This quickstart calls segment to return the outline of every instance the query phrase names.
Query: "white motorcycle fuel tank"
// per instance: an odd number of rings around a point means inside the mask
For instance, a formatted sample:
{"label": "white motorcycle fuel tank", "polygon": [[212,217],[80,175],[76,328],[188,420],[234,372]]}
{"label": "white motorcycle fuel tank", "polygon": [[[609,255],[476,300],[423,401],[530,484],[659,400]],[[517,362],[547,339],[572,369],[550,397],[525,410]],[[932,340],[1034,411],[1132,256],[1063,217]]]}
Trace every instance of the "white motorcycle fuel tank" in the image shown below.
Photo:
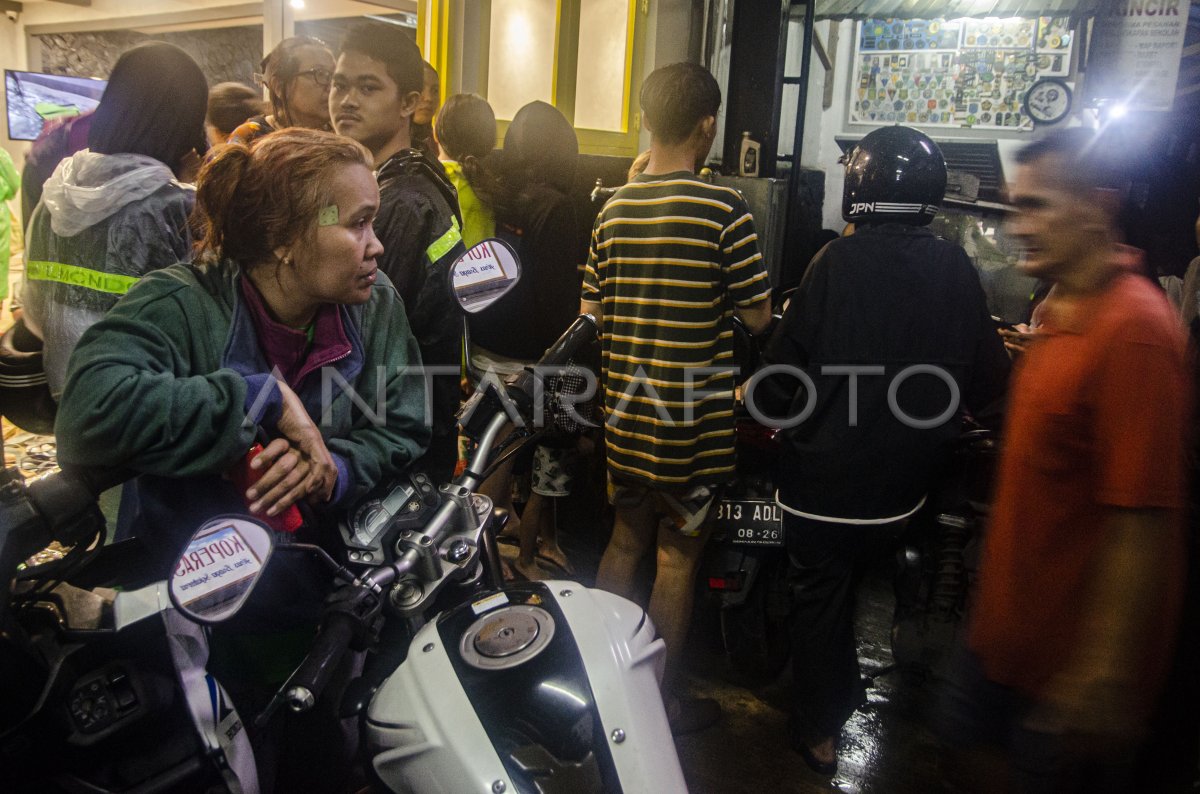
{"label": "white motorcycle fuel tank", "polygon": [[393,791],[425,794],[595,792],[687,792],[659,691],[665,648],[644,610],[623,598],[571,582],[552,581],[514,585],[443,613],[415,636],[407,659],[380,688],[367,709],[366,738],[378,778]]}

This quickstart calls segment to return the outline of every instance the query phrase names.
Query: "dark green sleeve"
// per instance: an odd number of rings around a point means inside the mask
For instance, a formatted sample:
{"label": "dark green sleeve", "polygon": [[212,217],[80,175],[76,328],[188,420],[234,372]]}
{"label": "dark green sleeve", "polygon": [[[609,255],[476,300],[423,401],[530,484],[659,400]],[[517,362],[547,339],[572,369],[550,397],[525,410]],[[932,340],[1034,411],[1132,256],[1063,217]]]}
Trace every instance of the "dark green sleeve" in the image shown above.
{"label": "dark green sleeve", "polygon": [[204,310],[189,296],[190,286],[163,270],[144,278],[104,318],[85,332],[72,356],[56,423],[59,461],[94,466],[127,466],[139,472],[171,477],[184,477],[222,472],[249,448],[254,438],[254,426],[244,426],[246,385],[240,374],[228,369],[218,369],[219,349],[192,336],[204,336],[188,320]]}
{"label": "dark green sleeve", "polygon": [[374,420],[360,411],[351,432],[344,437],[325,439],[329,450],[347,459],[354,477],[354,489],[343,498],[352,501],[383,480],[396,475],[424,452],[430,440],[431,428],[425,415],[424,380],[421,374],[421,359],[417,343],[410,329],[404,305],[389,284],[376,285],[373,299],[364,312],[362,334],[366,347],[363,373],[356,388],[358,393],[372,403],[381,384],[384,388],[386,413]]}

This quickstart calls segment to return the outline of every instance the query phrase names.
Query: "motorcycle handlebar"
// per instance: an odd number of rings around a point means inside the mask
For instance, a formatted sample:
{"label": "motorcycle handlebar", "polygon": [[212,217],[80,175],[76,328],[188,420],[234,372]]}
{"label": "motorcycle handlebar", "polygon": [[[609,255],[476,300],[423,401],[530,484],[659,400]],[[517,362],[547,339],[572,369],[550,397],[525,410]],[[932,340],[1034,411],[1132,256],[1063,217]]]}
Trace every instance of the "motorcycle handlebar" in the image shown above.
{"label": "motorcycle handlebar", "polygon": [[538,363],[537,367],[561,367],[566,365],[584,346],[595,338],[598,332],[598,326],[594,317],[589,314],[581,314],[572,324],[546,352]]}
{"label": "motorcycle handlebar", "polygon": [[285,694],[285,699],[290,709],[295,712],[305,712],[312,708],[320,697],[334,670],[340,662],[354,635],[355,629],[353,616],[340,612],[332,612],[327,614],[308,654],[292,676]]}
{"label": "motorcycle handlebar", "polygon": [[[294,713],[307,712],[315,705],[353,639],[362,618],[343,609],[332,609],[327,606],[316,637],[305,658],[282,689],[282,699]],[[407,551],[395,564],[376,567],[365,577],[350,585],[351,590],[363,598],[371,597],[413,568],[416,554]],[[260,728],[269,720],[279,702],[280,696],[279,693],[258,719]]]}
{"label": "motorcycle handlebar", "polygon": [[[307,711],[315,704],[355,634],[355,618],[342,611],[327,611],[314,643],[305,659],[289,681],[284,697],[289,707],[296,712]],[[579,316],[538,362],[539,367],[561,367],[566,365],[581,348],[595,338],[599,328],[593,316],[586,314]],[[415,552],[407,552],[393,564],[375,568],[355,586],[365,592],[373,592],[388,586],[414,567]],[[430,521],[435,537],[440,538],[440,528],[447,523],[455,507],[447,502]],[[502,413],[492,419],[486,439],[478,453],[485,457],[504,418]],[[478,481],[465,473],[460,480],[473,490]]]}
{"label": "motorcycle handlebar", "polygon": [[568,328],[532,368],[527,368],[517,375],[506,387],[508,396],[516,405],[521,414],[528,420],[532,417],[536,398],[539,393],[537,381],[540,371],[564,368],[583,347],[597,337],[598,326],[594,317],[589,314],[581,314]]}
{"label": "motorcycle handlebar", "polygon": [[135,471],[125,468],[113,468],[94,466],[82,466],[67,464],[61,467],[64,475],[78,480],[89,490],[94,497],[98,497],[102,492],[121,484],[137,475]]}
{"label": "motorcycle handlebar", "polygon": [[131,478],[135,473],[127,469],[73,466],[64,466],[60,473],[32,481],[27,488],[28,499],[43,521],[50,539],[70,545],[80,539],[63,536],[76,526],[77,520],[95,507],[98,497],[102,492]]}

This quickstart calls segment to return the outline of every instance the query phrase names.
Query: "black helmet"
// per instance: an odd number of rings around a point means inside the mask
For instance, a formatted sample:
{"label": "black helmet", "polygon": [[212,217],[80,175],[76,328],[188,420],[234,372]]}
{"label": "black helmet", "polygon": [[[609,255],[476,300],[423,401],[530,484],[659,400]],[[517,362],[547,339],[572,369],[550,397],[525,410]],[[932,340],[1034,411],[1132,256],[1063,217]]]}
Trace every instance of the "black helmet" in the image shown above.
{"label": "black helmet", "polygon": [[847,153],[843,199],[843,217],[847,222],[862,223],[896,222],[917,225],[927,225],[936,214],[944,196],[947,178],[945,162],[939,147],[927,136],[914,129],[897,125],[872,131]]}

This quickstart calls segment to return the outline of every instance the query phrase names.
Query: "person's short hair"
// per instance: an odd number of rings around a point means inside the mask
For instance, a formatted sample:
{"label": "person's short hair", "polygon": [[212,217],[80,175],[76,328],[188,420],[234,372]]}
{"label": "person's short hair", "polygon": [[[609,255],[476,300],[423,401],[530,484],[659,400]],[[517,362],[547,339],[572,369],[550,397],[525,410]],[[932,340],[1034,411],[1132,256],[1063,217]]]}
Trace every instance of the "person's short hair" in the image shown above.
{"label": "person's short hair", "polygon": [[356,164],[373,169],[373,158],[366,148],[354,140],[325,131],[288,127],[254,141],[250,146],[236,142],[216,147],[198,175],[196,189],[196,215],[204,231],[199,251],[204,262],[228,258],[244,268],[275,260],[274,250],[307,241],[316,232],[320,210],[332,203],[333,172],[336,168]]}
{"label": "person's short hair", "polygon": [[483,158],[495,148],[497,133],[497,126],[494,113],[487,100],[476,94],[456,94],[448,98],[437,115],[435,126],[437,140],[447,155],[458,162],[468,157]]}
{"label": "person's short hair", "polygon": [[260,65],[263,84],[267,87],[272,112],[282,122],[287,114],[287,90],[291,82],[298,75],[300,64],[299,52],[303,49],[313,47],[329,51],[328,45],[318,39],[306,36],[294,36],[285,39],[263,58]]}
{"label": "person's short hair", "polygon": [[643,83],[640,95],[641,108],[647,125],[655,137],[667,144],[679,143],[687,139],[701,120],[717,114],[721,103],[721,92],[718,83],[706,69],[694,63],[680,62],[661,67],[650,74]]}
{"label": "person's short hair", "polygon": [[400,94],[423,91],[425,62],[413,38],[401,28],[393,25],[376,22],[360,22],[350,27],[342,42],[340,52],[355,52],[383,63],[388,75],[396,83]]}
{"label": "person's short hair", "polygon": [[151,157],[174,169],[178,168],[183,158],[193,150],[201,154],[208,149],[204,123],[209,89],[203,73],[191,56],[177,46],[162,42],[147,42],[122,53],[111,73],[107,86],[93,115],[88,135],[88,146],[92,151],[103,154],[132,153]]}
{"label": "person's short hair", "polygon": [[1082,128],[1069,128],[1051,132],[1019,149],[1014,157],[1019,165],[1029,165],[1051,157],[1061,162],[1060,175],[1063,185],[1073,190],[1086,191],[1115,187],[1115,172],[1111,165],[1111,159],[1105,150],[1103,138],[1093,130]]}
{"label": "person's short hair", "polygon": [[265,105],[260,93],[253,88],[237,82],[224,82],[213,87],[209,93],[206,118],[207,123],[214,127],[224,138],[228,138],[235,129],[249,119],[264,112]]}

